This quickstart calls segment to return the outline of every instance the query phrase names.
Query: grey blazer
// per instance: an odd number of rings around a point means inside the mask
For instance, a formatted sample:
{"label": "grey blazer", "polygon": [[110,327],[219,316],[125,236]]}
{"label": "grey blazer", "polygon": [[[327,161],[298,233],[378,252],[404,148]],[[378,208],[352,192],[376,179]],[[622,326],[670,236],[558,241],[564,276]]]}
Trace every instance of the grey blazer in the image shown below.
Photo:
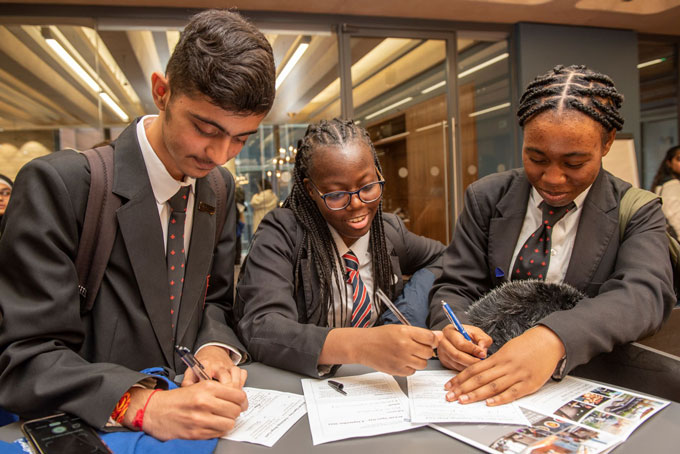
{"label": "grey blazer", "polygon": [[[172,331],[163,237],[156,204],[137,139],[135,122],[128,127],[114,144],[114,193],[122,199],[122,205],[117,212],[118,228],[110,259],[92,311],[81,317],[76,271],[74,263],[87,200],[90,176],[85,158],[74,151],[61,151],[29,162],[19,174],[0,241],[0,308],[3,318],[0,327],[0,406],[26,417],[57,410],[74,413],[96,427],[104,425],[116,402],[130,386],[146,377],[136,371],[153,366],[165,366],[180,372],[185,368],[173,349],[175,343],[193,348],[208,342],[221,342],[243,349],[229,325],[233,300],[233,274],[235,231],[234,184],[228,173],[224,172],[227,189],[227,217],[219,243],[215,245],[215,216],[203,211],[195,211],[183,293],[175,337]],[[196,208],[200,201],[215,206],[216,197],[207,179],[198,179],[196,186]]]}
{"label": "grey blazer", "polygon": [[[285,208],[278,208],[268,213],[263,219],[253,240],[249,254],[241,269],[235,306],[238,332],[254,360],[273,366],[312,376],[318,378],[317,363],[326,338],[331,329],[326,318],[322,316],[319,284],[319,278],[302,241],[302,227],[297,221],[292,211]],[[441,257],[444,247],[440,242],[416,235],[408,231],[401,220],[393,214],[383,214],[384,225],[393,272],[397,283],[396,294],[402,293],[402,274],[412,274],[426,266],[438,277],[441,271]],[[294,276],[295,251],[303,247],[301,287],[296,294]]]}
{"label": "grey blazer", "polygon": [[[669,313],[676,301],[672,285],[672,271],[667,240],[665,236],[665,221],[659,201],[651,202],[640,209],[627,225],[623,241],[619,241],[618,205],[621,198],[630,185],[601,169],[585,200],[572,253],[564,281],[588,295],[575,308],[550,314],[540,322],[558,335],[566,347],[567,359],[564,374],[602,352],[608,352],[618,345],[639,339],[656,331]],[[531,187],[522,168],[484,177],[471,185],[465,193],[465,207],[459,219],[452,242],[445,252],[442,276],[435,283],[431,292],[429,326],[440,329],[448,323],[438,303],[442,299],[447,300],[463,323],[468,323],[465,311],[471,303],[509,278],[510,262],[523,223]]]}

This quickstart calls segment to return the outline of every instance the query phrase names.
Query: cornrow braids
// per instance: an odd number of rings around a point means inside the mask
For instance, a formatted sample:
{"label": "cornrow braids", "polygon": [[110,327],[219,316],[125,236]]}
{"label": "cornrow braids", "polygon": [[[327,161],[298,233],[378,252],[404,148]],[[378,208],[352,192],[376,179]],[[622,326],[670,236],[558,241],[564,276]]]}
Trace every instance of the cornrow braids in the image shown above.
{"label": "cornrow braids", "polygon": [[[309,125],[304,136],[298,143],[293,173],[293,184],[290,194],[284,202],[283,207],[291,209],[304,231],[303,240],[304,247],[299,248],[294,265],[294,276],[296,292],[301,283],[302,263],[304,249],[313,263],[320,280],[321,320],[328,320],[329,310],[332,315],[332,326],[342,326],[347,319],[345,305],[341,305],[340,324],[336,324],[333,306],[333,281],[338,289],[346,289],[343,277],[338,275],[338,265],[343,263],[325,219],[306,189],[304,179],[309,178],[316,152],[327,146],[341,146],[357,141],[365,143],[371,151],[375,167],[382,172],[378,158],[367,131],[350,121],[335,119],[329,121],[323,120],[318,123]],[[381,200],[370,228],[369,248],[372,259],[372,269],[374,281],[373,301],[377,301],[375,293],[380,287],[389,297],[393,298],[392,268],[385,237]]]}
{"label": "cornrow braids", "polygon": [[609,134],[612,130],[621,130],[624,122],[623,118],[618,111],[622,104],[624,98],[616,89],[612,80],[606,75],[597,73],[582,65],[574,65],[567,67],[559,65],[546,74],[539,76],[530,83],[520,99],[520,103],[517,113],[519,120],[519,124],[522,128],[532,117],[548,110],[559,110],[572,109],[583,113],[598,122],[604,127],[603,138],[603,144],[607,141]]}

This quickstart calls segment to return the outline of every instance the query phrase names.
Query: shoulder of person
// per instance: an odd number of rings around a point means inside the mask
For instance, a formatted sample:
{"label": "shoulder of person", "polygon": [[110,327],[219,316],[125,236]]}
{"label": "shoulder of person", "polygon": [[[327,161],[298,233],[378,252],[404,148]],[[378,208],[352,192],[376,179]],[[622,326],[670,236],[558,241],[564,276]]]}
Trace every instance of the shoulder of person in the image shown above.
{"label": "shoulder of person", "polygon": [[519,168],[491,174],[479,179],[470,184],[467,191],[473,191],[477,193],[493,195],[494,194],[501,194],[507,192],[510,186],[519,182],[528,182],[523,168]]}
{"label": "shoulder of person", "polygon": [[[484,217],[493,217],[499,203],[508,193],[512,192],[516,194],[520,194],[529,193],[530,184],[526,176],[524,169],[520,168],[492,174],[481,178],[470,184],[465,192],[465,209],[473,213],[477,213]],[[522,203],[519,199],[516,203]],[[526,190],[521,188],[526,186]]]}
{"label": "shoulder of person", "polygon": [[625,181],[605,170],[602,170],[602,177],[605,183],[610,187],[614,194],[617,200],[620,200],[629,188],[633,187],[629,182]]}
{"label": "shoulder of person", "polygon": [[33,182],[37,178],[58,178],[72,191],[80,187],[89,188],[90,174],[89,165],[85,156],[75,150],[69,149],[65,150],[57,151],[34,159],[25,164],[19,173],[17,179],[20,185],[23,178],[30,178]]}
{"label": "shoulder of person", "polygon": [[303,226],[300,224],[292,210],[288,208],[277,207],[266,214],[263,218],[258,227],[257,234],[261,230],[265,231],[273,229],[281,232],[281,234],[290,237],[294,242],[298,236],[298,232],[303,233]]}
{"label": "shoulder of person", "polygon": [[[221,166],[217,166],[217,168],[225,182],[227,188],[231,188],[235,187],[235,184],[233,176],[227,169]],[[204,177],[202,178],[208,178],[206,177],[208,176]]]}

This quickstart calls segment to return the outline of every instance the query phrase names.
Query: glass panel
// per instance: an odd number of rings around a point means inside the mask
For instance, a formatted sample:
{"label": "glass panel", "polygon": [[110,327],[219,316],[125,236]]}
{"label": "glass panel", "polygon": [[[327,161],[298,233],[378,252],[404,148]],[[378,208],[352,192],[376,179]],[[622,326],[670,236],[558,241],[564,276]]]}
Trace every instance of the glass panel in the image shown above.
{"label": "glass panel", "polygon": [[[261,219],[268,211],[279,205],[290,194],[293,166],[297,143],[303,136],[308,124],[319,120],[340,116],[340,84],[339,79],[337,37],[331,34],[306,35],[292,34],[266,34],[273,48],[277,71],[277,91],[274,106],[260,127],[258,133],[251,138],[235,160],[234,173],[244,201],[242,243],[244,255]],[[296,53],[301,57],[296,59]]]}
{"label": "glass panel", "polygon": [[463,188],[482,176],[516,167],[520,165],[516,158],[512,129],[514,117],[510,107],[510,92],[509,55],[507,41],[479,41],[471,39],[458,38],[458,78]]}
{"label": "glass panel", "polygon": [[649,190],[657,170],[667,151],[671,146],[678,145],[678,89],[677,62],[673,44],[644,40],[639,42],[638,65],[640,84],[640,113],[642,136],[643,179],[642,186]]}
{"label": "glass panel", "polygon": [[385,212],[398,214],[411,232],[448,243],[447,227],[449,186],[446,157],[448,140],[445,67],[446,61],[446,42],[441,40],[389,38],[351,38],[352,80],[355,120],[369,131],[380,160],[386,182],[383,203]]}
{"label": "glass panel", "polygon": [[13,24],[0,24],[0,51],[3,57],[0,61],[0,172],[14,178],[21,167],[31,159],[65,147],[84,149],[89,148],[111,137],[111,128],[123,126],[133,117],[144,113],[140,99],[127,76],[98,33],[92,28],[69,25],[25,25]]}

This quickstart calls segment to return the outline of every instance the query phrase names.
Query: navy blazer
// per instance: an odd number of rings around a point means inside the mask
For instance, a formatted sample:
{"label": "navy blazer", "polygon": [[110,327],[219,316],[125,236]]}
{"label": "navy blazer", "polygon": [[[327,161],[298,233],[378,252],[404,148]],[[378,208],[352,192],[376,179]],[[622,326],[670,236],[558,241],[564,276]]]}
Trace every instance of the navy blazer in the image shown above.
{"label": "navy blazer", "polygon": [[77,277],[74,263],[88,195],[90,176],[86,158],[73,150],[57,152],[28,163],[18,175],[0,242],[0,310],[4,318],[0,327],[0,406],[27,417],[58,410],[75,414],[94,426],[103,426],[117,402],[127,389],[145,377],[137,371],[152,366],[165,366],[182,373],[184,366],[173,350],[175,342],[192,348],[210,342],[221,342],[243,349],[229,323],[233,300],[233,273],[235,234],[234,181],[227,172],[223,171],[227,188],[227,217],[219,242],[215,245],[216,216],[197,210],[200,201],[215,206],[216,197],[207,179],[197,179],[193,227],[176,335],[172,330],[164,242],[157,206],[137,139],[134,121],[115,142],[113,191],[123,202],[117,213],[118,229],[102,284],[91,312],[81,317]]}
{"label": "navy blazer", "polygon": [[[317,377],[318,359],[330,329],[320,299],[319,278],[303,243],[303,228],[297,221],[292,211],[286,208],[277,208],[266,215],[260,224],[240,273],[235,306],[238,332],[254,360],[273,366]],[[383,214],[386,241],[397,286],[395,293],[401,294],[403,274],[409,275],[427,266],[437,277],[441,269],[441,257],[444,247],[440,242],[416,235],[408,231],[401,220],[393,214]],[[302,247],[302,258],[301,289],[295,290],[294,269],[296,252]]]}
{"label": "navy blazer", "polygon": [[[539,322],[555,332],[565,345],[567,358],[564,374],[600,353],[611,351],[615,346],[640,339],[657,331],[676,301],[672,285],[672,271],[665,229],[665,219],[658,199],[642,207],[633,217],[626,228],[623,240],[619,240],[619,201],[630,185],[601,169],[584,202],[574,246],[564,281],[588,295],[571,310],[552,313]],[[448,323],[438,303],[442,298],[450,304],[463,323],[469,322],[465,312],[471,303],[509,279],[512,255],[525,217],[531,186],[522,168],[483,177],[470,185],[465,194],[465,206],[455,230],[453,240],[445,252],[442,276],[434,284],[431,295],[429,327],[440,329]],[[496,273],[497,267],[504,273]]]}

